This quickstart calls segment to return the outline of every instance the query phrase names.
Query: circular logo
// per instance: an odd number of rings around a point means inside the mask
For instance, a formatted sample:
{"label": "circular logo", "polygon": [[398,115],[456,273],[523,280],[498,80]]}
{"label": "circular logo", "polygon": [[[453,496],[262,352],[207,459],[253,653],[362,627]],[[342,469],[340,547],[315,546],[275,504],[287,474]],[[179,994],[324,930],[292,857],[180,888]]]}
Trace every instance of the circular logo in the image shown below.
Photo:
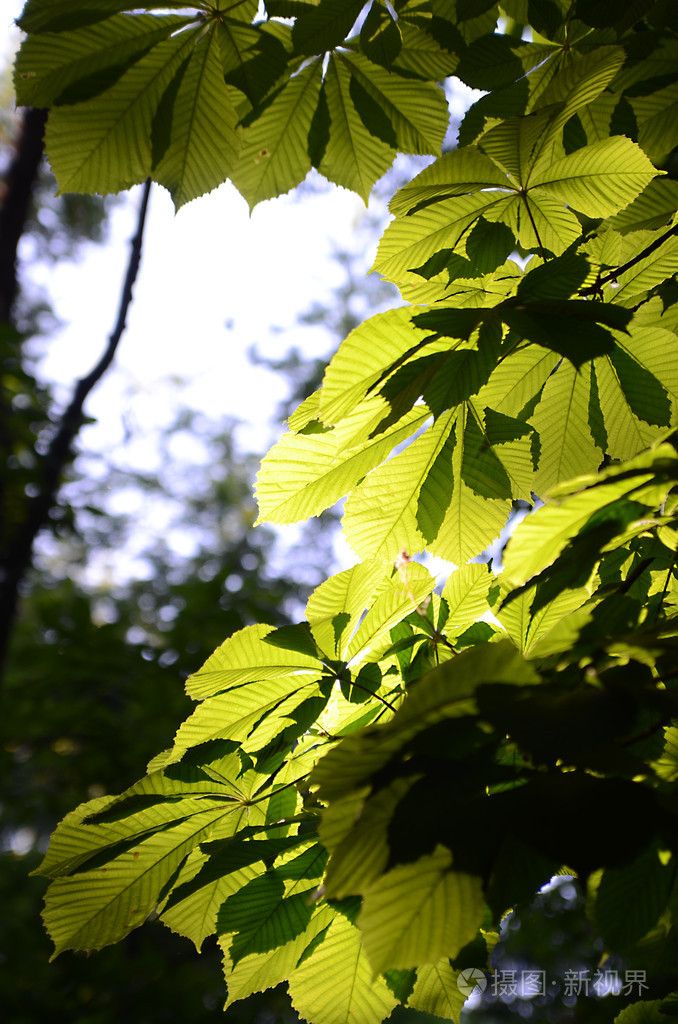
{"label": "circular logo", "polygon": [[487,979],[483,971],[477,968],[469,968],[460,972],[457,979],[457,984],[460,992],[466,996],[470,996],[476,989],[480,994],[484,991],[487,985]]}

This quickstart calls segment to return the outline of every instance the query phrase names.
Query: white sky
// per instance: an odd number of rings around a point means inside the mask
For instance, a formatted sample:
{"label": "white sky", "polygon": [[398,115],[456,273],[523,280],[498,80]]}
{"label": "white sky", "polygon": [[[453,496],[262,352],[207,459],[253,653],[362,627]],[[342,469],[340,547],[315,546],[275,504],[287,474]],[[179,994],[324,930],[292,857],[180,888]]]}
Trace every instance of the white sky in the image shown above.
{"label": "white sky", "polygon": [[[141,267],[125,331],[116,358],[116,373],[108,375],[89,400],[89,413],[107,421],[107,437],[120,432],[125,405],[133,400],[138,421],[140,403],[160,400],[166,378],[175,375],[190,381],[185,400],[214,418],[236,416],[250,423],[239,439],[250,450],[262,449],[270,439],[268,423],[277,401],[285,394],[284,384],[263,369],[250,366],[246,349],[256,343],[270,355],[282,355],[300,335],[292,331],[295,317],[306,309],[313,297],[327,295],[339,278],[329,261],[332,239],[347,238],[361,210],[360,200],[343,189],[298,200],[290,196],[260,204],[250,217],[246,203],[228,183],[212,194],[187,205],[175,216],[169,195],[156,185],[152,192]],[[84,260],[41,269],[57,315],[69,325],[51,338],[43,370],[46,376],[65,385],[88,371],[101,352],[113,324],[135,224],[140,188],[135,188],[123,208],[114,211],[110,244],[88,247]],[[277,353],[271,347],[270,325],[284,328],[277,338]]]}

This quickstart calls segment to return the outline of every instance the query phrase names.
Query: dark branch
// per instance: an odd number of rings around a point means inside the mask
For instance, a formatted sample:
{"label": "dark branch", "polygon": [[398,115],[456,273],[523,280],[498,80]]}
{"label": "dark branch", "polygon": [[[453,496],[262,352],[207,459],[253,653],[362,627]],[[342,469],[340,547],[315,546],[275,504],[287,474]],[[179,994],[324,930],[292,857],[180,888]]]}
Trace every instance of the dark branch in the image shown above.
{"label": "dark branch", "polygon": [[599,278],[594,285],[581,290],[579,294],[583,296],[597,294],[604,285],[617,280],[617,278],[657,250],[662,245],[670,238],[678,234],[678,226],[674,226],[650,244],[638,254],[624,264],[609,272],[605,275]]}
{"label": "dark branch", "polygon": [[23,232],[30,208],[33,191],[43,152],[43,137],[47,114],[46,110],[28,108],[25,111],[13,158],[2,182],[2,195],[0,199],[0,323],[10,323],[17,290],[17,256],[18,244]]}
{"label": "dark branch", "polygon": [[132,293],[140,262],[143,236],[151,184],[150,178],[144,185],[135,234],[131,241],[131,250],[116,323],[103,355],[89,374],[77,382],[70,404],[63,414],[57,431],[39,465],[39,493],[28,501],[27,516],[5,552],[0,593],[0,672],[4,664],[18,601],[19,587],[31,564],[35,538],[48,521],[50,513],[55,504],[64,469],[73,456],[72,445],[82,425],[84,403],[112,362],[125,327],[127,314],[132,298]]}

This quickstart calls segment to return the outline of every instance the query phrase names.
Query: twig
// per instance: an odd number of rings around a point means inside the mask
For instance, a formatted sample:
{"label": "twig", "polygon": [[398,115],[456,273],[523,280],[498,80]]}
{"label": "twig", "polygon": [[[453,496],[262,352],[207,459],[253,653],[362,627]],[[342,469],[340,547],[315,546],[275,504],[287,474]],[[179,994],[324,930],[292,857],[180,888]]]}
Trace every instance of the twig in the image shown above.
{"label": "twig", "polygon": [[671,237],[678,235],[678,224],[667,231],[657,239],[656,239],[638,254],[623,264],[597,280],[595,284],[579,291],[580,295],[585,296],[593,294],[597,294],[604,285],[616,280],[622,274],[640,262],[661,246]]}

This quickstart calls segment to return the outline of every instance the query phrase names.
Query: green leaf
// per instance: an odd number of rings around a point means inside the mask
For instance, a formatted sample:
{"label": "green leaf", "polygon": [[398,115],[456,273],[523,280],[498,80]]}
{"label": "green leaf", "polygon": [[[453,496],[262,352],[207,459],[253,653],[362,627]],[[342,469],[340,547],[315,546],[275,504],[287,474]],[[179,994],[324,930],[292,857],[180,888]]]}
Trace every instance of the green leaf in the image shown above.
{"label": "green leaf", "polygon": [[397,1001],[381,979],[374,979],[372,969],[363,949],[360,932],[342,914],[337,914],[327,930],[323,940],[296,969],[289,982],[289,990],[293,1005],[301,1017],[307,1020],[322,1020],[327,1024],[377,1024],[390,1014]]}
{"label": "green leaf", "polygon": [[191,18],[178,16],[114,15],[102,23],[65,33],[49,33],[28,37],[21,47],[14,67],[14,80],[18,103],[39,107],[88,99],[104,91],[113,84],[150,48],[190,22]]}
{"label": "green leaf", "polygon": [[[483,416],[476,400],[459,411],[456,426],[459,432],[463,431],[463,443],[456,444],[451,459],[453,487],[449,502],[435,538],[428,543],[430,551],[459,565],[480,554],[487,545],[498,536],[506,521],[510,510],[509,493],[528,495],[533,474],[532,465],[530,428],[521,422],[513,421],[486,409]],[[430,497],[441,505],[439,480],[436,488],[435,472],[426,483],[426,501]],[[440,514],[434,513],[434,523]]]}
{"label": "green leaf", "polygon": [[188,749],[199,744],[218,739],[225,739],[242,742],[248,738],[263,716],[275,714],[281,725],[287,724],[284,718],[287,711],[311,696],[320,696],[316,680],[321,672],[319,667],[310,675],[317,677],[309,681],[307,672],[298,677],[263,680],[229,688],[228,693],[219,693],[204,700],[181,726],[175,737],[173,759],[179,760]]}
{"label": "green leaf", "polygon": [[409,968],[438,961],[442,956],[453,957],[475,936],[484,916],[485,902],[480,878],[451,870],[451,853],[439,845],[432,855],[419,858],[415,863],[396,866],[370,886],[365,894],[359,921],[367,954],[375,972],[380,973],[389,968]]}
{"label": "green leaf", "polygon": [[[17,23],[24,32],[31,33],[72,31],[109,18],[110,16],[130,9],[129,0],[80,0],[75,9],[71,0],[28,0]],[[156,8],[169,9],[186,7],[181,0],[153,0],[143,6],[147,10]]]}
{"label": "green leaf", "polygon": [[292,625],[280,627],[264,637],[264,642],[278,648],[295,652],[313,658],[321,659],[321,652],[312,635],[308,622],[303,622]]}
{"label": "green leaf", "polygon": [[317,167],[329,180],[357,192],[366,203],[372,186],[390,167],[395,154],[392,148],[370,133],[361,120],[355,108],[350,91],[351,76],[349,68],[336,54],[331,54],[324,81],[324,85],[330,121],[330,134],[322,157]]}
{"label": "green leaf", "polygon": [[638,143],[656,165],[662,166],[678,143],[678,135],[676,131],[676,114],[678,110],[678,82],[675,82],[646,96],[637,96],[630,101],[639,127]]}
{"label": "green leaf", "polygon": [[492,160],[476,147],[470,146],[450,151],[446,153],[414,178],[410,183],[399,189],[389,204],[390,211],[396,215],[414,213],[432,200],[440,200],[454,196],[461,196],[477,189],[504,185],[505,176]]}
{"label": "green leaf", "polygon": [[51,110],[45,136],[46,151],[61,192],[116,192],[144,180],[151,172],[152,157],[151,136],[152,121],[164,91],[183,61],[190,57],[197,39],[195,31],[186,31],[159,43],[126,71],[115,85],[98,96],[72,107],[59,107]]}
{"label": "green leaf", "polygon": [[[646,483],[652,478],[648,460],[642,459],[640,465],[646,462],[649,468],[645,472],[639,467],[631,477],[603,479],[599,485],[580,490],[562,501],[555,500],[539,509],[521,523],[509,540],[504,559],[504,576],[514,586],[520,585],[554,562],[570,540],[585,524],[592,515]],[[579,482],[582,487],[595,478],[581,478]]]}
{"label": "green leaf", "polygon": [[[343,523],[348,541],[357,554],[363,557],[379,557],[392,562],[402,550],[414,555],[427,545],[417,523],[417,503],[420,490],[438,455],[444,448],[454,424],[454,414],[445,414],[405,450],[375,470],[356,488],[347,501]],[[375,517],[375,507],[380,509]]]}
{"label": "green leaf", "polygon": [[[381,3],[373,3],[363,23],[360,33],[360,43],[363,53],[372,61],[387,67],[393,63],[400,53],[402,46],[402,36],[398,22],[393,19],[386,6]],[[434,78],[435,74],[427,71],[426,77]]]}
{"label": "green leaf", "polygon": [[432,340],[430,332],[417,329],[412,322],[412,310],[406,307],[392,310],[371,318],[352,331],[342,343],[327,368],[320,396],[321,419],[326,424],[337,424],[351,413],[359,402],[377,382],[401,360],[415,353]]}
{"label": "green leaf", "polygon": [[250,953],[264,953],[284,945],[303,933],[309,925],[313,912],[311,897],[322,875],[326,856],[325,852],[316,844],[312,849],[312,858],[307,858],[303,874],[290,885],[285,885],[285,868],[276,868],[253,879],[228,898],[219,911],[218,932],[236,933],[229,949],[229,957],[234,965]]}
{"label": "green leaf", "polygon": [[309,597],[306,612],[314,638],[321,648],[344,660],[346,656],[347,644],[364,610],[371,602],[374,594],[387,577],[381,560],[367,560],[326,580]]}
{"label": "green leaf", "polygon": [[320,827],[320,839],[331,851],[325,882],[327,896],[331,899],[341,899],[358,893],[363,894],[368,886],[381,876],[388,864],[390,850],[388,832],[388,827],[397,804],[408,791],[411,785],[411,780],[398,779],[376,792],[368,801],[363,801],[360,794],[334,801],[323,814]]}
{"label": "green leaf", "polygon": [[650,846],[642,854],[626,865],[605,870],[596,891],[593,915],[596,928],[605,940],[607,948],[621,950],[639,940],[655,925],[665,909],[675,877],[675,861],[662,863],[656,846]]}
{"label": "green leaf", "polygon": [[563,200],[581,212],[591,217],[604,217],[616,213],[625,207],[642,192],[657,172],[639,146],[623,136],[615,136],[582,148],[548,166],[539,165],[529,176],[525,184],[531,189],[541,188],[546,194]]}
{"label": "green leaf", "polygon": [[242,958],[233,967],[226,949],[232,939],[229,935],[219,940],[225,954],[226,979],[228,990],[227,1007],[237,1000],[246,998],[250,994],[270,988],[289,980],[303,955],[322,935],[337,914],[327,905],[316,906],[307,928],[299,935],[268,953],[253,953]]}
{"label": "green leaf", "polygon": [[442,90],[432,83],[406,79],[374,64],[358,53],[341,52],[336,55],[348,65],[353,78],[364,91],[378,104],[391,124],[398,150],[408,153],[439,153],[447,127],[448,115],[447,104]]}
{"label": "green leaf", "polygon": [[223,903],[235,892],[239,890],[258,875],[257,867],[250,865],[226,874],[222,870],[211,878],[207,874],[216,858],[208,858],[202,855],[204,866],[198,873],[194,882],[200,879],[199,888],[194,889],[189,881],[175,887],[161,915],[162,922],[172,930],[190,939],[195,945],[199,953],[206,938],[215,932],[218,912]]}
{"label": "green leaf", "polygon": [[247,130],[244,135],[239,163],[230,176],[233,182],[252,208],[260,201],[286,192],[301,182],[311,168],[311,159],[308,152],[308,139],[314,112],[317,106],[320,92],[322,67],[321,61],[315,60],[288,81],[279,93]]}
{"label": "green leaf", "polygon": [[320,0],[320,2],[300,11],[293,28],[292,39],[296,52],[304,54],[321,54],[343,42],[354,23],[363,6],[361,0]]}
{"label": "green leaf", "polygon": [[593,437],[589,423],[589,397],[591,370],[587,364],[577,369],[569,362],[563,362],[549,378],[543,388],[538,405],[530,420],[540,436],[541,448],[538,471],[535,477],[535,490],[541,495],[563,480],[586,473],[594,472],[602,462],[603,454]]}
{"label": "green leaf", "polygon": [[441,596],[448,605],[449,613],[445,625],[446,632],[453,636],[457,636],[489,611],[488,595],[490,589],[495,582],[495,578],[485,565],[473,563],[461,567],[449,575]]}
{"label": "green leaf", "polygon": [[[524,590],[516,599],[506,600],[507,591],[502,588],[501,603],[494,610],[498,619],[520,651],[527,657],[536,656],[536,649],[542,650],[545,657],[555,645],[559,651],[571,648],[573,639],[578,635],[579,619],[572,622],[572,631],[568,632],[566,627],[559,631],[559,624],[567,619],[570,613],[581,607],[590,595],[586,588],[567,589],[535,612],[531,611],[535,593],[531,590]],[[561,645],[560,636],[565,638]]]}
{"label": "green leaf", "polygon": [[623,233],[658,228],[666,224],[673,215],[678,205],[678,182],[664,178],[657,178],[652,180],[644,190],[631,204],[615,215],[608,222],[610,227]]}
{"label": "green leaf", "polygon": [[[440,81],[453,73],[458,63],[458,56],[447,49],[442,38],[436,38],[432,33],[422,29],[416,23],[407,21],[407,10],[399,12],[397,27],[399,31],[401,44],[398,55],[392,62],[393,69],[399,72],[413,73],[421,78]],[[395,49],[393,28],[388,27],[387,52],[389,56]]]}
{"label": "green leaf", "polygon": [[662,1008],[664,1004],[662,1000],[643,1000],[629,1005],[616,1016],[614,1024],[666,1024],[667,1017]]}
{"label": "green leaf", "polygon": [[669,426],[673,422],[678,394],[678,361],[675,356],[672,336],[658,328],[636,328],[629,339],[618,339],[615,349],[608,359],[596,363],[601,408],[605,419],[610,454],[617,458],[631,458],[656,438],[658,432],[647,425]]}
{"label": "green leaf", "polygon": [[265,638],[273,631],[273,627],[265,625],[254,625],[246,627],[227,639],[210,657],[199,671],[190,676],[187,685],[188,694],[196,699],[203,699],[254,680],[268,680],[285,679],[294,676],[305,682],[321,674],[322,666],[316,657],[276,648],[265,642]]}
{"label": "green leaf", "polygon": [[369,653],[388,637],[390,629],[398,622],[417,607],[434,589],[435,581],[426,568],[418,563],[408,562],[388,582],[380,591],[349,643],[346,658],[352,662],[359,658],[371,657]]}
{"label": "green leaf", "polygon": [[231,10],[234,17],[223,16],[216,26],[226,83],[244,93],[253,105],[259,104],[273,88],[284,73],[287,65],[289,41],[288,35],[289,29],[276,21],[251,25],[240,21],[237,16],[243,9],[237,4]]}
{"label": "green leaf", "polygon": [[[224,82],[222,63],[217,33],[210,33],[198,41],[187,64],[178,74],[179,82],[170,84],[165,95],[171,94],[170,110],[166,111],[162,102],[154,126],[155,134],[167,132],[167,145],[153,169],[155,179],[170,190],[176,210],[192,199],[216,187],[226,179],[237,163],[240,151],[240,132],[237,128],[238,115],[231,102],[229,91]],[[159,126],[160,119],[166,123]]]}
{"label": "green leaf", "polygon": [[74,876],[57,878],[51,885],[46,898],[44,920],[55,947],[55,956],[65,949],[94,949],[119,940],[130,930],[140,925],[154,908],[165,885],[169,883],[185,858],[232,811],[221,804],[180,822],[175,826],[153,834],[109,860],[103,866],[81,871]]}
{"label": "green leaf", "polygon": [[428,409],[414,408],[383,433],[371,436],[373,431],[384,418],[387,408],[382,398],[374,398],[358,406],[354,413],[336,428],[326,433],[310,434],[286,434],[271,450],[263,462],[258,476],[256,494],[260,511],[258,522],[290,523],[316,515],[352,490],[365,475],[385,458],[393,447],[413,434],[428,417]]}
{"label": "green leaf", "polygon": [[407,1001],[408,1006],[421,1012],[431,1014],[439,1018],[457,1020],[467,998],[456,983],[460,972],[453,970],[447,957],[443,957],[435,963],[424,965],[418,969],[416,982],[413,990]]}

